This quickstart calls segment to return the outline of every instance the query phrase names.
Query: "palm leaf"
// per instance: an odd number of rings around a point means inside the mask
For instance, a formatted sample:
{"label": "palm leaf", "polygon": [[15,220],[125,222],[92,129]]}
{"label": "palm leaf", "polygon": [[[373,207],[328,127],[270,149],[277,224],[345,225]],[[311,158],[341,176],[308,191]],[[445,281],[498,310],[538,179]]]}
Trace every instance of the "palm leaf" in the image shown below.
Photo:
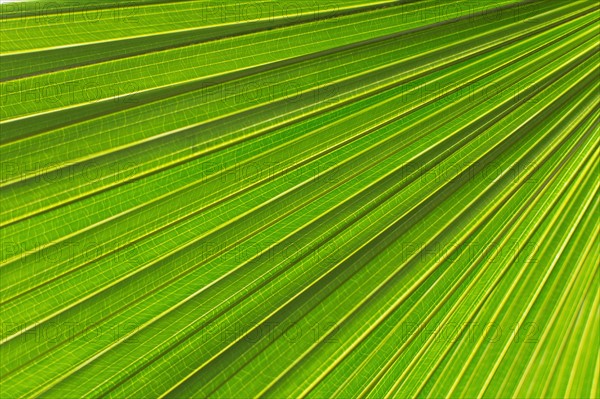
{"label": "palm leaf", "polygon": [[315,2],[116,1],[96,0],[79,5],[44,1],[3,3],[0,36],[1,281],[1,397],[216,397],[400,397],[598,397],[599,354],[598,226],[599,102],[598,35],[600,8],[595,1],[366,1],[362,0]]}

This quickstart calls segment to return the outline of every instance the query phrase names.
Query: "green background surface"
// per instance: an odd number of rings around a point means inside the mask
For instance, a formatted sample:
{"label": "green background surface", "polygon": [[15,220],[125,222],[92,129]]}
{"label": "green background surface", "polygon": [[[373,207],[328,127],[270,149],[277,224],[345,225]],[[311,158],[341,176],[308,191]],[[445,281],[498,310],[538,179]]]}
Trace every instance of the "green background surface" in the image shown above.
{"label": "green background surface", "polygon": [[0,38],[0,234],[1,398],[116,398],[413,398],[599,398],[599,227],[600,6],[597,1],[433,0],[221,1],[97,0],[85,2],[38,1],[2,3]]}

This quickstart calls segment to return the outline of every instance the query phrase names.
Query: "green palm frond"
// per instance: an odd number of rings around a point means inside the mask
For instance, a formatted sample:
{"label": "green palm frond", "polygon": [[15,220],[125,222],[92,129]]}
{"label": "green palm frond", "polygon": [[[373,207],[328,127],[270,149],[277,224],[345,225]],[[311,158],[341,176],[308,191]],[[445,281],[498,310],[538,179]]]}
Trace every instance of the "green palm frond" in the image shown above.
{"label": "green palm frond", "polygon": [[600,5],[593,0],[313,1],[96,0],[83,3],[24,1],[2,3],[0,38],[0,157],[1,169],[0,339],[1,397],[228,398],[264,397],[281,398],[505,398],[597,398],[600,371],[598,198],[600,94]]}

